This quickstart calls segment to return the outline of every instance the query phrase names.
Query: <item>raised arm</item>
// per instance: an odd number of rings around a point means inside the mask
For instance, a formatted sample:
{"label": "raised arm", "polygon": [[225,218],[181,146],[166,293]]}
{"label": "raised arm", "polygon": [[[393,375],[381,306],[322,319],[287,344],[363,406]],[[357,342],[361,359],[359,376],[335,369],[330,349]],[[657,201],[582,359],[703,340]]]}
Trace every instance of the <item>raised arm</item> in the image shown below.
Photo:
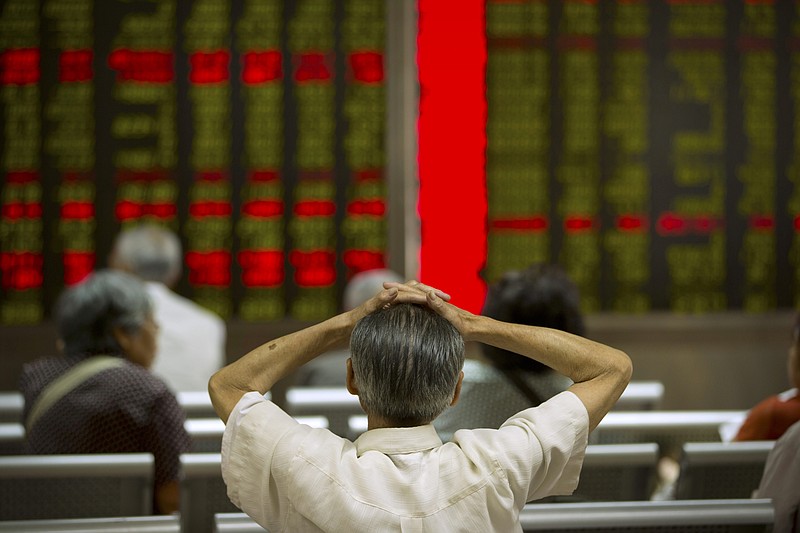
{"label": "raised arm", "polygon": [[628,356],[619,350],[559,330],[501,322],[490,318],[471,314],[452,305],[437,297],[435,292],[423,286],[427,295],[428,305],[455,325],[465,340],[477,341],[520,354],[536,360],[569,377],[574,383],[569,389],[584,403],[589,415],[589,429],[593,430],[616,402],[630,381],[633,366]]}

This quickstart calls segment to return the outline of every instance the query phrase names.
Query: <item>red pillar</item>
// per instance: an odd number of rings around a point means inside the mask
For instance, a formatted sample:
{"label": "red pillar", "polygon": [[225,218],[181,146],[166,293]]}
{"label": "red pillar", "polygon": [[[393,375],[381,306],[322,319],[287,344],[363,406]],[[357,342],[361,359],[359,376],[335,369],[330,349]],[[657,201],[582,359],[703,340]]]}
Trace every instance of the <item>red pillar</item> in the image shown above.
{"label": "red pillar", "polygon": [[418,0],[419,19],[417,49],[420,90],[418,133],[419,200],[418,209],[421,222],[420,281],[451,293],[453,303],[472,312],[479,313],[485,297],[486,285],[480,275],[486,259],[487,210],[485,164],[486,137],[485,133],[486,115],[485,71],[486,61],[485,0]]}

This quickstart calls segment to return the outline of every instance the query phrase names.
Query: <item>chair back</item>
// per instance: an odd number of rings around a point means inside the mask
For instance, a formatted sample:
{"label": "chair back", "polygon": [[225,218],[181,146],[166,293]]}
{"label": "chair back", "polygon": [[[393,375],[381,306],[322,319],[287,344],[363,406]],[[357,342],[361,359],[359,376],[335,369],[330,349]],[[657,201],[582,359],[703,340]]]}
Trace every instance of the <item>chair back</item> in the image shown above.
{"label": "chair back", "polygon": [[622,394],[613,408],[614,411],[647,411],[654,410],[659,408],[663,399],[664,391],[664,385],[659,381],[631,381]]}
{"label": "chair back", "polygon": [[180,523],[177,515],[162,516],[111,517],[103,518],[63,519],[11,521],[0,521],[0,532],[19,533],[126,533],[134,532],[143,533],[180,533]]}
{"label": "chair back", "polygon": [[654,486],[659,450],[656,443],[641,443],[639,444],[601,445],[589,445],[581,472],[579,484],[573,496],[576,500],[595,501],[632,501],[649,499]]}
{"label": "chair back", "polygon": [[302,416],[324,416],[328,421],[328,427],[334,434],[347,439],[349,432],[348,420],[351,415],[364,415],[358,397],[351,394],[343,387],[324,388],[318,387],[294,387],[287,390],[287,412],[295,417]]}
{"label": "chair back", "polygon": [[218,513],[214,515],[214,533],[263,533],[268,530],[263,528],[254,521],[247,515],[243,513]]}
{"label": "chair back", "polygon": [[767,457],[774,445],[774,441],[747,441],[723,443],[684,443],[681,459],[681,469],[675,489],[676,499],[704,499],[749,498],[758,487],[765,467]]}
{"label": "chair back", "polygon": [[21,393],[17,391],[9,391],[0,393],[0,423],[22,423],[22,414],[24,406],[24,399]]}
{"label": "chair back", "polygon": [[[192,442],[191,453],[220,453],[223,434],[225,429],[225,425],[219,418],[205,419],[187,419],[184,423],[184,427],[191,438]],[[303,416],[294,418],[300,423],[315,428],[328,428],[328,422],[326,418],[321,416]]]}
{"label": "chair back", "polygon": [[183,409],[187,419],[200,418],[218,418],[214,409],[208,391],[180,391],[175,394],[178,403]]}
{"label": "chair back", "polygon": [[612,502],[538,504],[527,504],[519,516],[523,532],[559,533],[599,531],[604,533],[617,532],[654,532],[706,533],[710,531],[717,533],[767,533],[771,531],[774,520],[774,510],[771,500],[733,499],[729,500]]}
{"label": "chair back", "polygon": [[25,454],[27,449],[25,437],[25,429],[23,425],[19,423],[12,423],[0,423],[0,456],[17,455],[21,455]]}
{"label": "chair back", "polygon": [[0,520],[22,520],[116,516],[136,516],[152,514],[154,461],[152,454],[93,454],[89,455],[25,455],[0,457]]}
{"label": "chair back", "polygon": [[678,455],[683,444],[687,442],[720,442],[720,427],[732,419],[741,416],[741,411],[648,411],[626,412],[612,411],[606,415],[590,436],[590,444],[623,444],[649,442],[656,442],[659,446],[662,454]]}
{"label": "chair back", "polygon": [[[731,500],[610,502],[534,504],[527,504],[520,514],[520,523],[525,533],[585,533],[599,531],[606,533],[652,532],[701,533],[770,533],[774,519],[774,509],[770,499],[749,500],[733,499]],[[214,520],[214,532],[219,533],[264,533],[263,529],[244,513],[216,514]]]}
{"label": "chair back", "polygon": [[190,453],[182,454],[180,459],[182,472],[180,486],[181,531],[185,533],[203,533],[212,531],[213,523],[213,518],[216,513],[227,513],[242,512],[230,500],[227,495],[227,489],[223,481],[221,471],[221,455],[210,453]]}

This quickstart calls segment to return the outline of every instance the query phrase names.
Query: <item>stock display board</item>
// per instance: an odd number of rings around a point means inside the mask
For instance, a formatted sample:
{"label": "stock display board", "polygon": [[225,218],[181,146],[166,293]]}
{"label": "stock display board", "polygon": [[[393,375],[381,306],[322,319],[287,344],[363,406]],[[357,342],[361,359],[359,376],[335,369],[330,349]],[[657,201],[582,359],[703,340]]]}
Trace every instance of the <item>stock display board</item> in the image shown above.
{"label": "stock display board", "polygon": [[[338,307],[338,292],[350,273],[386,264],[385,129],[386,125],[384,0],[0,0],[0,115],[2,119],[0,253],[0,324],[40,322],[61,289],[102,264],[118,229],[143,219],[165,224],[180,234],[185,246],[186,275],[179,290],[223,316],[257,321],[290,318],[312,320],[330,316]],[[790,0],[486,0],[486,236],[485,280],[540,260],[561,263],[581,288],[585,310],[706,312],[733,309],[758,312],[800,304],[800,1]],[[439,31],[463,40],[454,20]],[[456,195],[459,176],[441,175]]]}
{"label": "stock display board", "polygon": [[800,3],[795,0],[616,0],[513,1],[491,0],[486,3],[487,69],[487,121],[488,249],[485,276],[490,282],[507,270],[540,261],[560,262],[580,287],[587,311],[645,312],[656,308],[690,313],[740,309],[757,312],[800,305]]}
{"label": "stock display board", "polygon": [[0,324],[39,323],[60,291],[103,264],[117,230],[140,221],[163,224],[179,233],[184,244],[186,273],[180,291],[225,318],[234,316],[253,321],[283,319],[315,320],[333,315],[339,307],[339,289],[352,273],[386,264],[384,153],[385,111],[384,48],[384,0],[192,0],[0,0],[0,52],[2,215],[0,222]]}

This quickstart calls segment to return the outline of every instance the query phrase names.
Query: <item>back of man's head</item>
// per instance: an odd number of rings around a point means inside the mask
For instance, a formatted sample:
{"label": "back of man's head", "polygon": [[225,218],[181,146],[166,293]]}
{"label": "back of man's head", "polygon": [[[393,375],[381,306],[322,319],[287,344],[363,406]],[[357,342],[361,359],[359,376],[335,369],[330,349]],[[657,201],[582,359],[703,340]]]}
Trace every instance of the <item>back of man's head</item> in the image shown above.
{"label": "back of man's head", "polygon": [[172,287],[180,277],[182,266],[182,252],[179,239],[174,233],[160,226],[147,224],[138,226],[122,231],[116,238],[110,260],[110,267],[127,271],[146,281],[160,282]]}
{"label": "back of man's head", "polygon": [[[507,272],[501,279],[490,287],[482,314],[489,317],[506,322],[557,329],[581,336],[585,334],[584,322],[580,307],[580,296],[578,288],[561,268],[552,264],[534,264],[524,270]],[[536,372],[546,371],[548,367],[530,358],[491,346],[485,346],[483,353],[495,366],[508,369],[518,369]]]}
{"label": "back of man's head", "polygon": [[409,304],[394,304],[361,319],[352,332],[350,344],[353,370],[360,400],[367,413],[401,425],[418,425],[431,422],[451,403],[464,361],[464,340],[452,324],[426,307]]}

